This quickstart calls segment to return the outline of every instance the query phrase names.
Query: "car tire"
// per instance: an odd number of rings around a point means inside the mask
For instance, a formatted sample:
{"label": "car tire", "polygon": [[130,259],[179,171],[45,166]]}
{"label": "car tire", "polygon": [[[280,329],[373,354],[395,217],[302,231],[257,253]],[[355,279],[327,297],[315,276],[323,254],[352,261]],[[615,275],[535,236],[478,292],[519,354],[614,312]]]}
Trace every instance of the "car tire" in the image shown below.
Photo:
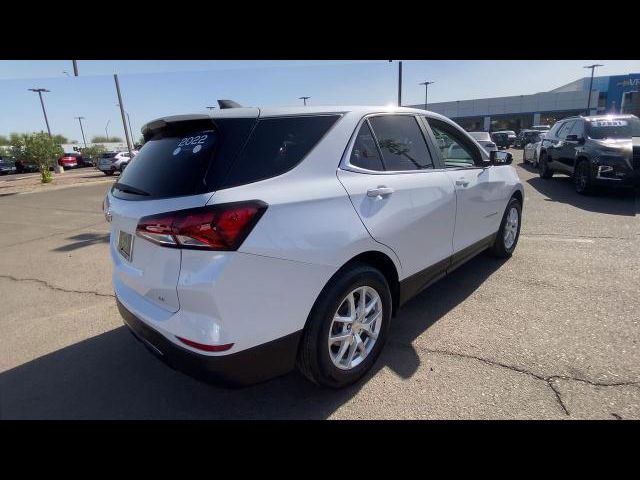
{"label": "car tire", "polygon": [[548,164],[547,159],[546,153],[542,153],[540,157],[539,164],[539,174],[541,178],[546,179],[550,179],[553,175],[553,170],[549,168]]}
{"label": "car tire", "polygon": [[494,257],[501,258],[509,258],[517,246],[522,220],[522,206],[520,202],[516,197],[512,197],[505,210],[500,226],[493,244],[490,248],[490,252]]}
{"label": "car tire", "polygon": [[[306,378],[319,385],[332,388],[341,388],[356,382],[365,375],[375,362],[387,339],[390,324],[392,308],[392,300],[389,286],[384,276],[376,269],[366,264],[356,263],[337,273],[328,283],[320,294],[311,311],[301,340],[297,362],[298,369]],[[365,321],[349,322],[336,321],[334,317],[360,316],[360,309],[350,310],[360,305],[362,287],[366,287],[365,298],[375,309],[370,312],[369,316],[359,317]],[[368,328],[374,330],[375,337],[362,330],[360,325],[366,325],[369,320]],[[330,335],[345,338],[342,342],[330,342]],[[353,297],[353,303],[349,303],[349,296]],[[341,360],[346,360],[340,368]]]}
{"label": "car tire", "polygon": [[591,193],[593,188],[592,185],[592,179],[590,166],[589,161],[585,160],[581,160],[575,167],[573,177],[574,185],[576,192],[582,195],[587,195]]}

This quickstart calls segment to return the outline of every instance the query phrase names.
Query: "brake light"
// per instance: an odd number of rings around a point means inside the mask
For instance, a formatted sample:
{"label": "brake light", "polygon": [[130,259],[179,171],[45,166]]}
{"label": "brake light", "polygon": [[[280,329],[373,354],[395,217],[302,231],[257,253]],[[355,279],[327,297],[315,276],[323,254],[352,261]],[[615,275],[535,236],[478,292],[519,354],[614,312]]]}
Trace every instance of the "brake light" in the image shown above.
{"label": "brake light", "polygon": [[257,201],[239,202],[190,209],[144,217],[139,221],[136,231],[137,235],[159,245],[178,248],[213,250],[237,250],[266,210],[268,204]]}

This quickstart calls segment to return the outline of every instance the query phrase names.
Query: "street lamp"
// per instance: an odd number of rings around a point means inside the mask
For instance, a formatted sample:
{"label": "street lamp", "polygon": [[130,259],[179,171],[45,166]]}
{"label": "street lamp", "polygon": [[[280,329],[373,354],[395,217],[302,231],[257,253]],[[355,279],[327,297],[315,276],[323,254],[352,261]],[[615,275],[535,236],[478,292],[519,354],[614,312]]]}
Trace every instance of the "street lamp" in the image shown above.
{"label": "street lamp", "polygon": [[109,119],[105,127],[106,139],[107,144],[109,141],[108,130],[108,126],[110,122],[110,121]]}
{"label": "street lamp", "polygon": [[51,132],[49,125],[43,100],[42,95],[43,92],[50,92],[50,90],[41,88],[32,88],[27,90],[37,92],[39,96],[44,116],[48,132],[50,138],[52,137]]}
{"label": "street lamp", "polygon": [[592,88],[594,73],[595,68],[603,66],[605,66],[601,64],[595,64],[591,65],[582,67],[584,68],[591,69],[591,73],[590,84],[588,95],[587,116],[590,115],[590,107]]}
{"label": "street lamp", "polygon": [[424,81],[426,82],[419,83],[419,85],[424,85],[425,87],[425,100],[424,109],[427,110],[428,100],[428,87],[431,83],[432,84],[436,82]]}
{"label": "street lamp", "polygon": [[[398,64],[398,102],[397,102],[399,107],[402,106],[402,61],[399,61]],[[390,64],[393,60],[389,60]]]}
{"label": "street lamp", "polygon": [[307,105],[306,100],[312,97],[308,96],[301,96],[303,97],[299,97],[299,99],[302,99],[304,103],[304,107],[305,106]]}
{"label": "street lamp", "polygon": [[81,116],[79,117],[73,117],[78,120],[80,125],[82,136],[85,148],[87,147],[87,145],[83,129],[82,123],[82,119],[86,118]]}

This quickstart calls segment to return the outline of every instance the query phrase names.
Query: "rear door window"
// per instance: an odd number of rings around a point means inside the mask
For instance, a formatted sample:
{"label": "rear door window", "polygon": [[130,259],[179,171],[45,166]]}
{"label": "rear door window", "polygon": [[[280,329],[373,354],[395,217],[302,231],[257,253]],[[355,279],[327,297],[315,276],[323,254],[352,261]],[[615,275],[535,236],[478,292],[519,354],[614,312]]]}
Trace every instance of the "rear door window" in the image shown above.
{"label": "rear door window", "polygon": [[430,169],[434,168],[433,161],[420,128],[415,117],[407,115],[384,115],[372,117],[369,120],[377,141],[378,146],[382,154],[382,159],[385,169],[389,171],[400,171]]}
{"label": "rear door window", "polygon": [[280,117],[259,119],[244,149],[237,160],[233,164],[221,188],[226,188],[250,183],[280,175],[290,170],[299,164],[341,116],[338,115],[317,115],[313,116]]}

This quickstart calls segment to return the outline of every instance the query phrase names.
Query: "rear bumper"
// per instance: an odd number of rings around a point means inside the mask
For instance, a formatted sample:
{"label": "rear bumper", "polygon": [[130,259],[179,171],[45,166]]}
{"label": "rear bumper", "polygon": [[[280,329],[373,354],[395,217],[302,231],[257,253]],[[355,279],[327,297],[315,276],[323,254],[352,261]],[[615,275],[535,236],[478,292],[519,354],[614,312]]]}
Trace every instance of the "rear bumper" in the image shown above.
{"label": "rear bumper", "polygon": [[301,330],[264,344],[259,345],[233,354],[212,356],[198,354],[174,344],[163,335],[138,318],[123,305],[116,296],[118,308],[125,324],[139,341],[150,351],[169,366],[201,380],[219,382],[236,387],[249,385],[264,381],[288,373],[294,369]]}

